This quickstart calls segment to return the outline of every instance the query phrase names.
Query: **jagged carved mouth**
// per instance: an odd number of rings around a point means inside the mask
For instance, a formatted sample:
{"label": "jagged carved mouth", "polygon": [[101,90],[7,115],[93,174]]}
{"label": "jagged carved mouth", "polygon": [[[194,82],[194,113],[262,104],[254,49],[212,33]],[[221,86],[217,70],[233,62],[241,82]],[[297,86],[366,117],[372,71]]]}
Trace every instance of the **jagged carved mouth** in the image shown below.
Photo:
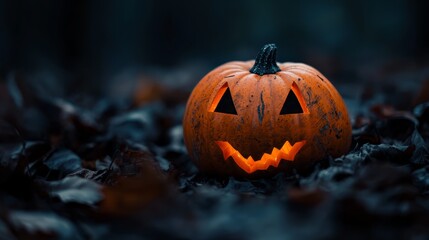
{"label": "jagged carved mouth", "polygon": [[240,152],[233,147],[229,142],[225,141],[216,141],[223,153],[224,159],[227,160],[230,156],[239,167],[245,171],[250,174],[258,170],[267,170],[270,166],[277,167],[282,159],[289,161],[293,161],[296,155],[305,144],[306,142],[305,140],[294,143],[292,146],[289,141],[286,141],[283,146],[279,149],[274,147],[271,153],[272,154],[264,153],[261,159],[255,161],[250,155],[248,158],[243,157]]}

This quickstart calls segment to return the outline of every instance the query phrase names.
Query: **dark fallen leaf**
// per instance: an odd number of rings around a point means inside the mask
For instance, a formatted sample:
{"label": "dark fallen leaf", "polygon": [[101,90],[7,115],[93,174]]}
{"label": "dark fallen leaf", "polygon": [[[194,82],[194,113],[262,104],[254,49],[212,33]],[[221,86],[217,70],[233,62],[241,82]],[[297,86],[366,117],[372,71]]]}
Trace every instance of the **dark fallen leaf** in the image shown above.
{"label": "dark fallen leaf", "polygon": [[429,102],[425,102],[425,103],[420,104],[415,107],[412,112],[417,119],[418,119],[421,124],[429,124]]}
{"label": "dark fallen leaf", "polygon": [[104,198],[101,192],[102,188],[101,185],[89,179],[83,178],[76,176],[69,176],[57,181],[41,181],[40,183],[51,197],[56,198],[65,203],[77,203],[92,206],[99,202]]}
{"label": "dark fallen leaf", "polygon": [[103,190],[104,199],[101,204],[101,211],[106,214],[118,215],[123,216],[136,214],[145,209],[153,203],[165,202],[166,198],[174,191],[170,188],[170,183],[160,177],[160,176],[153,172],[148,171],[141,176],[136,177],[122,178],[113,186],[105,187]]}
{"label": "dark fallen leaf", "polygon": [[108,98],[100,98],[102,99],[97,99],[97,101],[90,110],[96,118],[96,119],[98,123],[102,123],[103,126],[108,124],[108,122],[111,118],[121,114],[122,113],[128,111],[131,107],[132,103],[127,99],[119,99],[115,100]]}
{"label": "dark fallen leaf", "polygon": [[56,99],[50,99],[45,103],[51,105],[53,109],[53,114],[59,114],[58,118],[61,120],[61,123],[65,129],[71,131],[69,134],[75,134],[77,138],[81,139],[101,132],[101,127],[96,121],[94,116],[90,112],[86,111],[63,99],[58,98]]}
{"label": "dark fallen leaf", "polygon": [[383,144],[377,145],[371,145],[367,144],[362,147],[361,157],[364,157],[363,161],[368,161],[372,162],[375,161],[382,161],[380,162],[387,161],[392,163],[403,164],[407,164],[409,160],[413,153],[414,152],[410,151],[408,146],[394,145]]}
{"label": "dark fallen leaf", "polygon": [[165,200],[173,191],[172,184],[160,167],[152,154],[144,145],[126,141],[121,143],[117,151],[118,153],[113,160],[119,170],[119,176],[116,182],[111,186],[103,188],[104,199],[101,204],[101,211],[108,214],[119,215],[125,215],[134,214],[138,211],[143,209],[153,202],[157,202]]}
{"label": "dark fallen leaf", "polygon": [[140,175],[145,169],[150,168],[154,171],[158,172],[158,174],[162,175],[162,172],[158,164],[153,155],[145,145],[135,143],[127,141],[121,143],[118,151],[119,153],[113,161],[117,165],[122,176],[129,176]]}
{"label": "dark fallen leaf", "polygon": [[415,130],[417,126],[417,120],[406,117],[392,117],[376,123],[377,130],[382,139],[382,143],[404,142],[412,135]]}
{"label": "dark fallen leaf", "polygon": [[412,158],[411,156],[410,162],[411,162],[416,165],[420,166],[427,165],[429,162],[429,147],[428,145],[416,129],[411,136],[407,139],[406,143],[413,147],[414,148]]}
{"label": "dark fallen leaf", "polygon": [[389,163],[401,166],[408,164],[413,153],[410,149],[410,147],[385,144],[376,145],[368,144],[364,144],[362,147],[358,148],[343,156],[333,160],[330,166],[324,169],[320,169],[308,177],[299,179],[302,186],[314,186],[315,183],[324,189],[335,190],[341,182],[354,177],[359,170],[372,163]]}
{"label": "dark fallen leaf", "polygon": [[322,181],[330,182],[334,183],[343,181],[350,177],[354,175],[356,170],[356,166],[353,164],[346,164],[343,166],[332,166],[319,172],[317,178]]}
{"label": "dark fallen leaf", "polygon": [[361,146],[366,143],[373,144],[379,144],[381,143],[381,139],[380,135],[377,130],[376,126],[373,124],[368,124],[370,125],[365,125],[360,128],[356,129],[353,129],[352,133],[353,135],[353,142],[356,142],[357,146]]}
{"label": "dark fallen leaf", "polygon": [[70,176],[77,176],[81,178],[85,178],[88,179],[93,180],[99,183],[104,183],[104,182],[112,173],[108,170],[107,169],[103,170],[99,170],[95,171],[88,169],[84,169],[86,168],[82,169],[69,175]]}
{"label": "dark fallen leaf", "polygon": [[106,156],[105,158],[96,160],[95,165],[95,169],[98,170],[111,170],[118,169],[117,165],[116,165],[110,157],[111,156]]}
{"label": "dark fallen leaf", "polygon": [[48,169],[47,177],[51,179],[61,178],[74,172],[78,171],[82,167],[81,160],[75,153],[67,149],[61,149],[52,153],[52,155],[46,159],[44,159],[43,163]]}
{"label": "dark fallen leaf", "polygon": [[51,147],[49,143],[42,141],[26,141],[21,146],[26,148],[22,151],[22,154],[29,158],[29,162],[30,162],[43,158],[50,151]]}
{"label": "dark fallen leaf", "polygon": [[64,240],[73,239],[83,239],[77,231],[74,225],[68,220],[55,214],[50,212],[31,211],[13,211],[9,213],[8,220],[12,226],[15,233],[18,239],[66,239]]}
{"label": "dark fallen leaf", "polygon": [[156,122],[156,118],[163,110],[162,106],[156,105],[149,106],[131,111],[121,115],[112,118],[110,122],[108,131],[115,136],[121,138],[135,142],[141,143],[145,143],[151,140],[155,140],[159,135],[159,130]]}
{"label": "dark fallen leaf", "polygon": [[[0,160],[0,172],[6,170],[10,174],[14,172],[23,175],[30,174],[30,168],[31,164],[39,160],[49,152],[50,146],[44,142],[38,141],[28,141],[18,145],[9,145],[2,149],[3,154]],[[8,175],[6,172],[0,176],[4,177]]]}
{"label": "dark fallen leaf", "polygon": [[87,143],[83,144],[82,143],[78,149],[76,149],[76,153],[80,156],[84,162],[83,165],[90,163],[90,164],[94,164],[95,160],[102,159],[106,157],[106,155],[111,156],[113,156],[115,152],[115,147],[117,143],[116,139],[103,136]]}
{"label": "dark fallen leaf", "polygon": [[418,129],[420,134],[422,135],[424,139],[428,140],[429,138],[429,102],[425,102],[427,103],[423,103],[417,106],[413,109],[413,113],[419,121]]}
{"label": "dark fallen leaf", "polygon": [[371,111],[379,118],[381,119],[392,118],[407,118],[414,121],[416,120],[415,118],[410,112],[406,111],[400,111],[396,109],[395,108],[394,106],[381,104],[377,104],[371,107]]}

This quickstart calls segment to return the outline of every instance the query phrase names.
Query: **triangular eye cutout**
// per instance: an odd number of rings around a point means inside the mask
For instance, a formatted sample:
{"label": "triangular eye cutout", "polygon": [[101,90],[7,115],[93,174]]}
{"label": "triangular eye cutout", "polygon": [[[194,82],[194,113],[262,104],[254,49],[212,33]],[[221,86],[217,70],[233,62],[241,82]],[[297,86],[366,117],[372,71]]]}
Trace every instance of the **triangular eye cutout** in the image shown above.
{"label": "triangular eye cutout", "polygon": [[211,112],[215,112],[238,115],[232,98],[232,96],[230,90],[227,84],[224,84],[218,92],[214,99],[212,104],[209,110]]}
{"label": "triangular eye cutout", "polygon": [[[281,110],[280,115],[289,114],[297,114],[307,112],[309,111],[303,109],[297,96],[295,93],[295,92],[297,89],[298,88],[294,85],[292,85],[292,87],[287,97]],[[296,89],[295,91],[293,90]]]}

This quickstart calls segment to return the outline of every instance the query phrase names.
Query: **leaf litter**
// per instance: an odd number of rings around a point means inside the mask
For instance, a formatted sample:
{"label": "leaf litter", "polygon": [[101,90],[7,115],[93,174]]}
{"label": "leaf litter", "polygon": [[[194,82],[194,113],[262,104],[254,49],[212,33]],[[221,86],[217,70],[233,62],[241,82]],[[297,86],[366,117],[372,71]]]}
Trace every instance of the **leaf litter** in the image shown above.
{"label": "leaf litter", "polygon": [[[335,159],[329,157],[319,162],[306,172],[294,172],[290,174],[279,174],[269,179],[237,179],[230,177],[207,176],[199,172],[189,159],[183,141],[181,118],[186,101],[187,89],[173,97],[170,86],[158,86],[166,96],[139,96],[140,102],[135,99],[80,96],[65,94],[61,84],[34,88],[23,76],[13,75],[1,86],[9,95],[2,97],[5,107],[1,110],[0,133],[0,235],[7,239],[100,239],[107,238],[258,239],[344,239],[361,239],[368,236],[373,238],[416,239],[429,236],[429,230],[426,226],[429,219],[429,155],[428,150],[429,130],[429,103],[422,103],[413,108],[399,110],[392,104],[367,105],[368,99],[360,105],[349,106],[354,112],[353,144],[348,154]],[[395,99],[391,96],[384,99]]]}

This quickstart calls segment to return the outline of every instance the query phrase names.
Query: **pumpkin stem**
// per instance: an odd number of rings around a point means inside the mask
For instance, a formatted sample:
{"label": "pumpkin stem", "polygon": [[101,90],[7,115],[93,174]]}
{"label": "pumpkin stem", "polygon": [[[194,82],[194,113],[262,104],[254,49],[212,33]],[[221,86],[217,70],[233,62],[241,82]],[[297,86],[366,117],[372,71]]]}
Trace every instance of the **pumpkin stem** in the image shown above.
{"label": "pumpkin stem", "polygon": [[250,72],[262,76],[266,74],[273,74],[278,72],[281,71],[276,62],[276,54],[277,48],[275,44],[265,44],[259,52],[255,61],[255,63],[253,67],[249,70]]}

